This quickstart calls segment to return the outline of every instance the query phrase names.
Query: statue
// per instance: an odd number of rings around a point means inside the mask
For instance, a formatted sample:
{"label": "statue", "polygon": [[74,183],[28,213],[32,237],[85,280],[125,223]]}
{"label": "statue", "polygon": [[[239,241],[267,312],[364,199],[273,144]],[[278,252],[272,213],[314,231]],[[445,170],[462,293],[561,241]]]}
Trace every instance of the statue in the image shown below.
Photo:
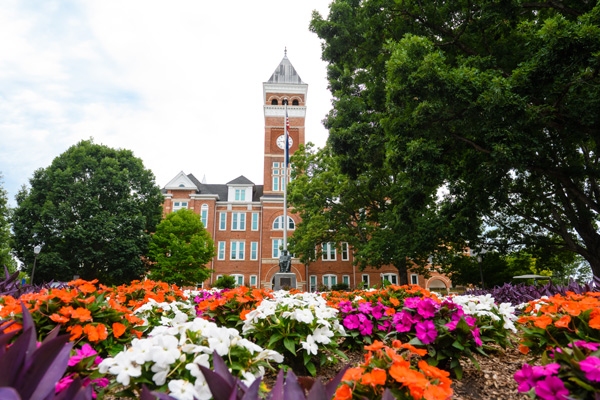
{"label": "statue", "polygon": [[292,257],[288,252],[287,250],[283,250],[281,255],[279,259],[279,265],[281,274],[282,273],[287,273],[291,272],[291,263]]}

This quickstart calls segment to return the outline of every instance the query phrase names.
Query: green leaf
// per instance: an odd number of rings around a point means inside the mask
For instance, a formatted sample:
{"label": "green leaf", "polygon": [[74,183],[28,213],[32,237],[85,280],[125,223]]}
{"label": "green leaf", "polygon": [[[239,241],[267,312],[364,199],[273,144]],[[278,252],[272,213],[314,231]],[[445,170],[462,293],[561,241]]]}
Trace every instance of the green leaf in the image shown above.
{"label": "green leaf", "polygon": [[285,337],[284,340],[284,344],[285,348],[293,354],[296,355],[296,351],[295,346],[296,341],[288,337]]}
{"label": "green leaf", "polygon": [[315,376],[316,374],[316,367],[312,362],[304,363],[307,370],[310,374],[311,376]]}
{"label": "green leaf", "polygon": [[455,340],[452,344],[452,346],[460,350],[464,350],[464,346],[459,343],[459,342]]}

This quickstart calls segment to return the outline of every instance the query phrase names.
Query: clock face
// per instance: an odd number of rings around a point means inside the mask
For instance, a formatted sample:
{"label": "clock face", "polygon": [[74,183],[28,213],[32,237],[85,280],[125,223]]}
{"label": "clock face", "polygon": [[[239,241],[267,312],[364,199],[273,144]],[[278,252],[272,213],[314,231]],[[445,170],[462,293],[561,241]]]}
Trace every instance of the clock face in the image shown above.
{"label": "clock face", "polygon": [[[285,135],[280,135],[277,139],[276,141],[277,145],[280,149],[285,149]],[[289,143],[289,147],[291,148],[293,144],[293,141],[290,135],[288,138]]]}

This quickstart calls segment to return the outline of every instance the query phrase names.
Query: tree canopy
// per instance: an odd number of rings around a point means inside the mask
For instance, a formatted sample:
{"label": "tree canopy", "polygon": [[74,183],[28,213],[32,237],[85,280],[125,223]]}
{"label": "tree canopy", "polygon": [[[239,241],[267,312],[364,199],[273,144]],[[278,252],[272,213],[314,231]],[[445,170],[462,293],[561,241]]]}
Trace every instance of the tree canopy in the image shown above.
{"label": "tree canopy", "polygon": [[6,190],[2,186],[3,181],[2,178],[2,174],[0,174],[0,273],[4,272],[3,266],[5,265],[11,273],[16,270],[16,264],[11,255],[10,238],[10,227],[9,216],[10,210],[8,206],[8,199]]}
{"label": "tree canopy", "polygon": [[43,246],[36,262],[35,281],[71,280],[75,274],[84,279],[99,279],[106,284],[127,282],[141,277],[144,272],[144,264],[141,257],[146,253],[151,233],[161,218],[163,197],[151,171],[145,169],[141,160],[128,150],[111,148],[96,144],[90,140],[80,142],[53,160],[49,167],[38,169],[30,180],[31,189],[23,188],[16,197],[17,203],[13,218],[14,248],[16,255],[25,265],[30,275],[34,260],[33,248],[37,245]]}
{"label": "tree canopy", "polygon": [[[595,275],[600,277],[600,185],[599,147],[600,137],[600,4],[595,1],[530,2],[518,0],[494,1],[333,0],[327,19],[315,13],[310,27],[323,41],[323,59],[328,62],[328,80],[334,99],[333,108],[324,122],[330,133],[328,144],[345,174],[356,181],[381,171],[402,173],[402,179],[392,180],[389,189],[390,219],[400,222],[412,205],[405,200],[421,196],[427,206],[436,203],[435,216],[448,225],[435,241],[451,247],[481,246],[483,242],[498,249],[517,249],[529,246],[548,246],[577,253],[590,263]],[[406,240],[415,233],[408,225],[404,232],[396,230]]]}
{"label": "tree canopy", "polygon": [[167,215],[158,225],[149,246],[149,259],[154,262],[150,269],[149,278],[183,286],[194,286],[206,280],[212,271],[205,266],[215,254],[214,243],[201,221],[201,217],[192,210],[182,209]]}

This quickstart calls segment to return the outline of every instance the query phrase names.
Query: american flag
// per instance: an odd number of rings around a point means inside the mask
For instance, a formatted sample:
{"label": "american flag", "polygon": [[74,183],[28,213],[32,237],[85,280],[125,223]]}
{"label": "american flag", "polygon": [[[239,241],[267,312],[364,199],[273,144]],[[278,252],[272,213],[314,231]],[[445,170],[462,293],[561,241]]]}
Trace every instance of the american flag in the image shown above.
{"label": "american flag", "polygon": [[286,108],[286,112],[285,131],[285,137],[286,141],[285,146],[286,166],[287,168],[289,165],[289,119],[287,111],[287,106]]}

